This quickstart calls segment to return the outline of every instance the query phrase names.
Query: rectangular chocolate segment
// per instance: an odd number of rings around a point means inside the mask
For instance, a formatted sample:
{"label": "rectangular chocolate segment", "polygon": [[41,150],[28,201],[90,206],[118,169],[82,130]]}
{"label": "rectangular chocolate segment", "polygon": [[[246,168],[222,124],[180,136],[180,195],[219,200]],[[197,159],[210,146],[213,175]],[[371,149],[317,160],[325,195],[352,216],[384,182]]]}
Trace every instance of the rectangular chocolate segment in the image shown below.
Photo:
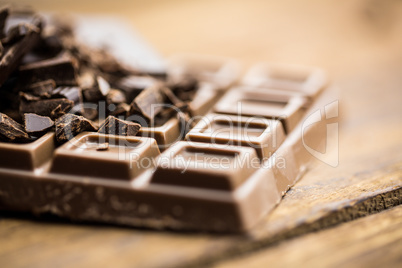
{"label": "rectangular chocolate segment", "polygon": [[298,94],[291,93],[274,90],[267,90],[261,91],[255,88],[247,87],[237,87],[232,89],[214,106],[214,111],[218,113],[251,116],[260,116],[271,119],[281,120],[287,133],[293,129],[300,120],[305,111],[304,108],[307,100]]}
{"label": "rectangular chocolate segment", "polygon": [[258,167],[258,159],[253,149],[244,147],[232,146],[228,146],[191,142],[178,142],[166,151],[161,157],[170,157],[169,163],[157,167],[152,179],[152,183],[170,185],[191,187],[230,191],[235,189],[243,183]]}
{"label": "rectangular chocolate segment", "polygon": [[0,168],[26,170],[32,171],[36,168],[38,168],[46,162],[52,160],[53,152],[55,147],[54,140],[54,133],[50,132],[35,141],[29,143],[21,144],[15,144],[0,142]]}
{"label": "rectangular chocolate segment", "polygon": [[217,114],[209,114],[202,119],[186,136],[186,140],[190,141],[203,142],[214,144],[220,144],[242,146],[246,146],[255,149],[258,156],[262,159],[268,159],[284,141],[285,137],[284,131],[281,122],[277,120],[270,120],[262,118],[256,118],[241,116],[241,117],[229,115]]}
{"label": "rectangular chocolate segment", "polygon": [[[130,181],[146,169],[138,162],[143,158],[147,158],[150,161],[160,154],[154,139],[147,138],[118,136],[93,133],[82,133],[56,150],[53,163],[51,169],[52,173],[73,175],[80,176],[89,176],[97,178],[106,178],[114,180],[123,180]],[[106,142],[108,145],[104,149]]]}
{"label": "rectangular chocolate segment", "polygon": [[273,89],[278,89],[302,93],[305,96],[313,98],[327,85],[327,78],[325,72],[319,68],[297,65],[265,63],[253,65],[242,80],[243,84],[256,87],[263,87]]}

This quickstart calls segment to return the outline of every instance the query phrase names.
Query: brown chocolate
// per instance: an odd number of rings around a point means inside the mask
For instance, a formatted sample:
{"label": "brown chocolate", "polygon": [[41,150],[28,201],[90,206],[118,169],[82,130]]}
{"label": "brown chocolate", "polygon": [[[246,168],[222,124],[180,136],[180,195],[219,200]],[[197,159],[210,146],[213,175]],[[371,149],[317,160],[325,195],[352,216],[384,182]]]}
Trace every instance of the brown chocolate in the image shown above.
{"label": "brown chocolate", "polygon": [[52,128],[54,126],[54,122],[49,118],[51,117],[42,116],[38,116],[40,115],[29,113],[24,114],[25,129],[27,133],[35,135],[35,134],[39,134],[44,133],[48,130]]}
{"label": "brown chocolate", "polygon": [[29,113],[33,113],[44,116],[48,116],[52,118],[56,118],[54,114],[52,115],[56,109],[64,113],[68,112],[74,106],[74,102],[65,98],[59,98],[57,99],[43,99],[32,101],[28,101],[21,98],[19,110],[21,114]]}
{"label": "brown chocolate", "polygon": [[119,119],[113,116],[108,116],[105,121],[100,127],[98,131],[100,133],[104,134],[108,134],[124,136],[135,136],[138,132],[140,130],[141,126],[140,124],[127,121]]}
{"label": "brown chocolate", "polygon": [[28,135],[25,131],[23,126],[12,119],[6,115],[2,113],[0,113],[0,141],[18,142],[22,141],[26,141],[30,140]]}
{"label": "brown chocolate", "polygon": [[56,139],[58,143],[63,143],[74,138],[77,134],[87,131],[96,131],[96,129],[92,122],[87,119],[83,117],[72,114],[65,114],[59,118],[55,121],[56,131]]}
{"label": "brown chocolate", "polygon": [[164,108],[164,95],[161,89],[161,85],[154,85],[144,90],[135,98],[131,104],[130,114],[138,114],[142,116],[149,121],[152,121],[157,114]]}
{"label": "brown chocolate", "polygon": [[50,79],[54,80],[57,86],[77,86],[76,71],[75,65],[72,58],[67,56],[62,56],[25,65],[20,67],[20,75],[21,83],[28,85],[38,82]]}

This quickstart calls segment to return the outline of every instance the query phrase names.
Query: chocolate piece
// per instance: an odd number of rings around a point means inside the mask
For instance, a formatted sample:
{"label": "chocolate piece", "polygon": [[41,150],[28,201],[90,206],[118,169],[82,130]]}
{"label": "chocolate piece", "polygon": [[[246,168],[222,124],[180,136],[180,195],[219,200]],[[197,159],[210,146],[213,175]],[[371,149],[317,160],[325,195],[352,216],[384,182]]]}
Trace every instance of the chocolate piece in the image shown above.
{"label": "chocolate piece", "polygon": [[83,85],[87,87],[83,92],[86,101],[91,102],[97,102],[101,100],[105,99],[110,90],[110,86],[108,82],[106,80],[99,76],[96,78],[96,82],[94,79],[93,82],[90,78],[90,74],[88,74],[88,75],[85,79],[88,81],[82,82],[87,84],[88,85]]}
{"label": "chocolate piece", "polygon": [[27,133],[34,134],[43,133],[45,132],[54,126],[54,122],[49,117],[36,115],[38,114],[26,113],[28,114],[24,114],[25,129]]}
{"label": "chocolate piece", "polygon": [[161,85],[154,85],[144,90],[135,98],[131,104],[130,114],[138,114],[144,116],[147,121],[152,121],[157,114],[164,108],[164,96],[161,90]]}
{"label": "chocolate piece", "polygon": [[76,105],[82,103],[83,101],[82,93],[80,88],[78,87],[58,87],[52,91],[52,97],[60,97],[68,99],[72,101],[73,101],[74,105]]}
{"label": "chocolate piece", "polygon": [[98,131],[100,133],[106,134],[110,134],[124,136],[135,136],[138,132],[141,127],[141,125],[140,124],[127,121],[119,119],[113,116],[108,116],[105,121],[100,127]]}
{"label": "chocolate piece", "polygon": [[0,58],[3,56],[4,48],[1,42],[0,43]]}
{"label": "chocolate piece", "polygon": [[72,58],[67,56],[63,56],[25,65],[19,68],[20,72],[20,78],[22,82],[27,85],[46,80],[51,79],[55,81],[56,85],[61,86],[77,86],[75,65]]}
{"label": "chocolate piece", "polygon": [[284,130],[280,121],[261,118],[246,117],[244,116],[240,117],[228,115],[214,114],[209,114],[202,119],[186,136],[186,140],[190,141],[239,146],[246,146],[254,149],[259,157],[266,160],[273,155],[273,154],[283,142],[285,138]]}
{"label": "chocolate piece", "polygon": [[6,115],[2,113],[0,113],[0,140],[3,141],[12,142],[29,141],[29,137],[27,133],[25,131],[23,126],[12,119]]}
{"label": "chocolate piece", "polygon": [[28,33],[32,31],[37,32],[41,31],[35,26],[30,24],[25,23],[21,23],[9,29],[5,38],[2,38],[1,41],[4,45],[9,45],[14,43],[18,41],[28,34]]}
{"label": "chocolate piece", "polygon": [[100,143],[96,149],[98,151],[105,151],[109,149],[109,143],[107,142],[103,142],[105,143]]}
{"label": "chocolate piece", "polygon": [[62,143],[72,139],[75,136],[82,132],[89,131],[96,131],[96,129],[92,122],[87,119],[83,117],[72,114],[65,114],[59,118],[55,121],[56,131],[56,138],[57,142]]}
{"label": "chocolate piece", "polygon": [[116,104],[116,105],[121,103],[125,103],[126,102],[126,98],[125,94],[121,91],[116,89],[110,89],[110,90],[106,97],[106,100],[109,105],[112,104]]}
{"label": "chocolate piece", "polygon": [[295,93],[278,90],[268,89],[262,91],[251,87],[237,87],[232,89],[217,103],[213,109],[216,113],[250,116],[261,116],[270,119],[276,119],[281,120],[286,133],[289,133],[299,122],[305,111],[304,107],[308,101],[299,94]]}
{"label": "chocolate piece", "polygon": [[50,98],[52,91],[55,89],[56,85],[55,81],[51,79],[47,80],[35,83],[31,85],[23,91],[30,92],[32,92],[34,95],[46,98]]}
{"label": "chocolate piece", "polygon": [[74,105],[73,101],[64,98],[60,98],[58,99],[48,99],[33,101],[27,101],[23,99],[21,100],[19,109],[21,114],[29,113],[33,113],[44,116],[48,116],[52,118],[56,118],[52,114],[52,113],[56,108],[63,112],[68,112],[73,106]]}
{"label": "chocolate piece", "polygon": [[40,28],[36,27],[29,27],[28,31],[24,37],[19,41],[9,47],[6,52],[3,56],[0,61],[0,87],[4,83],[12,72],[17,68],[19,63],[24,55],[34,46],[38,39],[40,32]]}
{"label": "chocolate piece", "polygon": [[[254,150],[250,148],[234,146],[228,146],[215,144],[179,142],[163,153],[162,157],[169,157],[170,162],[159,165],[152,177],[151,183],[158,184],[170,185],[228,191],[233,190],[240,186],[251,174],[259,168],[259,161]],[[239,164],[247,158],[247,164],[242,167]]]}
{"label": "chocolate piece", "polygon": [[[87,176],[99,178],[104,180],[119,181],[130,181],[134,178],[153,166],[152,160],[150,166],[137,164],[142,158],[153,159],[159,155],[159,151],[153,139],[137,137],[126,137],[93,133],[83,133],[66,143],[56,150],[54,160],[50,171],[52,175],[59,174],[64,176],[65,174],[79,176]],[[110,144],[108,150],[98,151],[100,145],[106,143]]]}
{"label": "chocolate piece", "polygon": [[162,151],[168,148],[176,142],[181,140],[185,135],[183,128],[180,127],[179,120],[176,118],[169,118],[168,120],[164,120],[161,124],[156,124],[152,126],[141,126],[141,127],[137,135],[143,137],[148,137],[152,138],[156,140],[159,148]]}
{"label": "chocolate piece", "polygon": [[325,86],[327,83],[327,77],[324,71],[318,68],[304,66],[284,64],[260,63],[261,64],[254,65],[245,76],[243,80],[243,84],[250,86],[265,88],[272,88],[301,93],[306,96],[312,98],[316,97]]}
{"label": "chocolate piece", "polygon": [[[26,143],[0,143],[0,177],[4,179],[4,172],[3,175],[1,171],[3,168],[14,171],[13,169],[20,171],[33,171],[52,159],[54,150],[54,133],[50,132],[36,140]],[[19,184],[18,187],[28,187],[32,185],[28,179],[27,184]],[[31,198],[37,200],[37,192],[34,192]],[[4,185],[1,185],[0,189],[5,190]],[[20,196],[15,198],[24,199]],[[8,181],[13,177],[8,177]]]}

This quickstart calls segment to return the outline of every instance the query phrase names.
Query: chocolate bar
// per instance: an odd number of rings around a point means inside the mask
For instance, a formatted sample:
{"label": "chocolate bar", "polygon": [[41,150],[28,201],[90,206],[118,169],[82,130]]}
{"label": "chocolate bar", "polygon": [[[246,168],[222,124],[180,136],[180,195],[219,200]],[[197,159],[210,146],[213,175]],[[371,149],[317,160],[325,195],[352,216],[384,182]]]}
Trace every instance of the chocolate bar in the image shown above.
{"label": "chocolate bar", "polygon": [[[261,67],[254,67],[238,82],[239,69],[235,61],[221,58],[181,56],[170,62],[163,76],[146,69],[125,67],[107,51],[96,51],[75,43],[75,34],[71,27],[58,25],[54,35],[41,35],[39,45],[44,46],[43,39],[52,37],[60,41],[60,55],[39,56],[39,48],[27,52],[39,59],[17,68],[17,78],[7,76],[7,92],[19,100],[19,111],[25,120],[15,121],[5,114],[0,114],[0,210],[25,211],[37,214],[50,213],[76,221],[95,221],[120,225],[218,232],[243,232],[253,227],[280,202],[282,195],[299,179],[308,166],[312,158],[304,145],[305,141],[312,142],[311,147],[323,143],[325,130],[320,124],[312,124],[306,129],[303,122],[316,110],[333,101],[323,73],[314,68],[302,67],[303,75],[295,77],[287,74],[294,72],[291,68],[281,69],[284,74],[272,76],[271,72],[255,72]],[[113,65],[108,67],[99,55],[105,55]],[[255,84],[254,80],[271,82]],[[326,107],[326,113],[331,113],[330,107]]]}

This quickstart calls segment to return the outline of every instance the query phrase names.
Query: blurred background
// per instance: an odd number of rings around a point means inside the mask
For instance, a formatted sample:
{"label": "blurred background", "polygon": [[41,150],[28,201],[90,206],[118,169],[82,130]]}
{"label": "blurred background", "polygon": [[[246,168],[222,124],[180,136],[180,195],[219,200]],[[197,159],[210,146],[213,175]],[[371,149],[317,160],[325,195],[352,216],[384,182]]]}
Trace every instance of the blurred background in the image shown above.
{"label": "blurred background", "polygon": [[12,3],[31,5],[40,11],[51,12],[70,12],[118,16],[125,20],[164,56],[182,52],[190,52],[228,56],[242,60],[247,66],[258,61],[275,61],[299,63],[324,67],[333,75],[344,74],[375,62],[398,58],[402,61],[402,1],[396,0],[309,0],[305,1],[291,0],[272,1],[258,0],[120,0],[109,1],[104,0],[13,0]]}

